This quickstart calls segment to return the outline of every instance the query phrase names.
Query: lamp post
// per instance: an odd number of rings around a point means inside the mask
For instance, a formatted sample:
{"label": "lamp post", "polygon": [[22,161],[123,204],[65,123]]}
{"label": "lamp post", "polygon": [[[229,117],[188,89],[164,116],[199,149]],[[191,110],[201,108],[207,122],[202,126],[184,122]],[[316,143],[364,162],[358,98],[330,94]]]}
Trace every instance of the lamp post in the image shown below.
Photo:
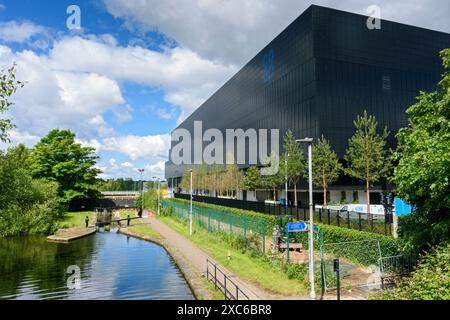
{"label": "lamp post", "polygon": [[156,181],[158,183],[157,192],[157,214],[159,217],[160,213],[160,182],[159,178],[155,177],[153,177],[154,181]]}
{"label": "lamp post", "polygon": [[143,173],[145,170],[143,169],[138,169],[138,171],[140,174],[141,186],[140,190],[141,196],[141,209],[143,213],[144,203],[143,186],[143,180],[142,175],[143,177]]}
{"label": "lamp post", "polygon": [[174,179],[172,176],[172,182],[171,186],[172,192],[171,193],[171,197],[174,198]]}
{"label": "lamp post", "polygon": [[286,214],[287,216],[288,202],[288,161],[289,153],[287,153],[287,156],[285,158],[285,194],[285,200]]}
{"label": "lamp post", "polygon": [[190,236],[192,236],[192,216],[193,212],[192,208],[193,194],[192,177],[193,172],[191,168],[189,171],[190,171],[190,209],[189,224],[189,228]]}
{"label": "lamp post", "polygon": [[314,251],[313,244],[314,246],[313,232],[314,224],[313,220],[314,216],[313,207],[313,197],[312,174],[312,146],[313,138],[306,138],[304,139],[300,139],[295,141],[302,143],[308,143],[308,156],[309,178],[309,228],[308,232],[309,248],[309,269],[310,291],[310,299],[313,300],[317,297],[315,295],[314,280]]}

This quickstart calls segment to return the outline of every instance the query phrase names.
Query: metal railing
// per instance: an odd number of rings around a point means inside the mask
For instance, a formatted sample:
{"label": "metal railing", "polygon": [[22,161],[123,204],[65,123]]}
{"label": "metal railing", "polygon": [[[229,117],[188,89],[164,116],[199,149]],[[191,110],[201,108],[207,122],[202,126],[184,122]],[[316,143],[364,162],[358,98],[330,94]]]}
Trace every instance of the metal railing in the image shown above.
{"label": "metal railing", "polygon": [[[314,219],[321,223],[346,228],[392,236],[392,216],[387,214],[370,214],[369,219],[366,213],[339,210],[319,208],[316,208],[314,212]],[[278,204],[272,204],[261,202],[231,199],[203,196],[197,195],[193,195],[193,201],[246,210],[253,211],[269,215],[280,216],[288,216],[299,221],[306,221],[309,217],[309,209],[305,207],[285,206]],[[189,200],[191,195],[176,193],[174,198]]]}
{"label": "metal railing", "polygon": [[207,259],[206,273],[207,280],[213,282],[216,290],[220,290],[223,293],[226,300],[250,300],[249,298],[230,277],[225,274],[215,263]]}
{"label": "metal railing", "polygon": [[379,259],[380,274],[381,278],[382,288],[391,286],[393,281],[398,278],[411,274],[416,268],[418,263],[418,258],[414,255],[399,255],[395,256],[383,257]]}

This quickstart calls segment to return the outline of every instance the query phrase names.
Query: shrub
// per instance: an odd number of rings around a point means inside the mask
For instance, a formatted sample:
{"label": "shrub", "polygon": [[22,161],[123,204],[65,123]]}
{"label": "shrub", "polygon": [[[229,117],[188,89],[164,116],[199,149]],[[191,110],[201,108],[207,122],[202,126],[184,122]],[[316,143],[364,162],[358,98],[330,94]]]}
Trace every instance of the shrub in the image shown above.
{"label": "shrub", "polygon": [[62,215],[63,209],[60,204],[57,192],[58,186],[57,182],[51,182],[41,179],[33,179],[27,165],[28,161],[27,149],[21,146],[8,150],[7,153],[0,152],[0,236],[10,236],[45,233],[46,234],[54,232],[58,225],[58,220]]}
{"label": "shrub", "polygon": [[287,264],[286,267],[286,273],[289,279],[294,279],[302,281],[306,281],[308,273],[308,269],[307,265],[302,263],[303,264]]}
{"label": "shrub", "polygon": [[[379,241],[381,254],[383,256],[391,256],[399,254],[399,246],[398,241],[390,237],[379,234],[372,233],[322,224],[317,224],[323,232],[324,244],[364,241],[377,240]],[[344,257],[358,264],[369,265],[373,263],[374,256],[366,253],[360,246],[353,246],[349,245],[343,246],[344,250],[340,250],[339,254]],[[308,248],[308,234],[305,232],[295,234],[297,241],[301,242],[305,248]],[[320,241],[314,241],[315,249],[320,250]]]}
{"label": "shrub", "polygon": [[[233,208],[221,206],[200,202],[195,202],[194,200],[193,204],[197,207],[203,208],[207,208],[226,213],[230,213],[239,216],[245,216],[251,218],[256,218],[261,220],[265,222],[266,226],[266,234],[271,234],[274,226],[276,222],[276,218],[273,216],[267,215],[260,213],[252,211]],[[191,202],[188,200],[175,198],[169,200],[171,201],[176,202],[187,205]]]}
{"label": "shrub", "polygon": [[400,300],[450,300],[450,246],[441,246],[434,249],[422,258],[416,270],[411,277],[407,278],[402,281],[397,289],[373,295],[371,299]]}

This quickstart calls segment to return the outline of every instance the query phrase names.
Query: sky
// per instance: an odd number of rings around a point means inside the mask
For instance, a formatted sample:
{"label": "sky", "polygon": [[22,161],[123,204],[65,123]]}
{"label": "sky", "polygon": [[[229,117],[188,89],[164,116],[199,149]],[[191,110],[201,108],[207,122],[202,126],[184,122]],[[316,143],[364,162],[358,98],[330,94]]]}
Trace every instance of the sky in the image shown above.
{"label": "sky", "polygon": [[[446,0],[338,0],[320,0],[314,1],[292,0],[80,0],[0,0],[0,70],[17,63],[17,78],[27,83],[14,97],[15,104],[4,117],[12,118],[17,127],[10,134],[13,143],[0,145],[2,149],[21,143],[31,147],[53,128],[69,129],[76,133],[78,142],[95,148],[99,157],[98,166],[103,172],[101,178],[139,178],[138,168],[145,168],[145,180],[164,176],[164,163],[167,159],[170,145],[170,132],[219,88],[270,41],[312,4],[316,4],[367,15],[367,7],[377,4],[381,9],[381,18],[446,32],[450,32],[450,1]],[[71,4],[80,7],[80,29],[68,28],[67,21],[73,14],[66,11]]]}

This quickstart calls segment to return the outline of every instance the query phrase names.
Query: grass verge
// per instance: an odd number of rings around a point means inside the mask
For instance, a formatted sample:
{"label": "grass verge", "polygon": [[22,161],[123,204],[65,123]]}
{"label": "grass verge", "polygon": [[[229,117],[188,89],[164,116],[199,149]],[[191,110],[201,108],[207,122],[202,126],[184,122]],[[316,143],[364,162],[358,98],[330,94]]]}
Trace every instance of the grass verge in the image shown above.
{"label": "grass verge", "polygon": [[58,228],[65,228],[80,227],[85,226],[85,222],[84,220],[87,215],[91,220],[91,212],[68,212],[64,215],[63,219],[60,220],[58,224]]}
{"label": "grass verge", "polygon": [[142,225],[136,225],[128,227],[128,229],[141,235],[148,236],[155,239],[162,239],[163,237],[157,232],[153,230],[150,226],[145,224],[140,224]]}
{"label": "grass verge", "polygon": [[193,236],[189,237],[188,225],[171,217],[160,217],[160,220],[179,233],[189,239],[205,251],[221,264],[228,268],[238,276],[243,279],[248,280],[271,292],[284,295],[305,295],[308,291],[307,285],[302,281],[294,279],[289,279],[288,275],[281,268],[279,261],[261,257],[257,255],[235,249],[218,234],[212,233],[210,234],[199,226],[195,226]]}

